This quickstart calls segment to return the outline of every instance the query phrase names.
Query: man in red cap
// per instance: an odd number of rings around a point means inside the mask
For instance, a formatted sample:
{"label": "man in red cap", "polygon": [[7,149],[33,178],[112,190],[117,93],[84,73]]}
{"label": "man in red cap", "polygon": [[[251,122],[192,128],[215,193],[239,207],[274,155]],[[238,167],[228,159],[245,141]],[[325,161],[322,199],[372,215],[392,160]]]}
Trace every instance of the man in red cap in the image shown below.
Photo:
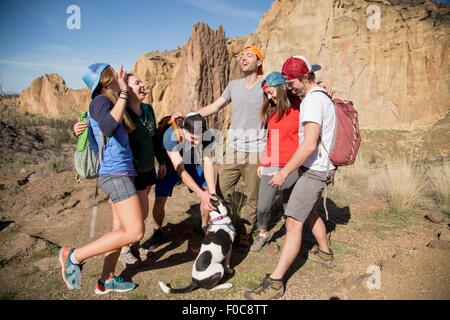
{"label": "man in red cap", "polygon": [[309,254],[308,258],[319,263],[328,268],[332,268],[335,264],[333,253],[328,243],[325,224],[315,211],[316,206],[326,185],[333,180],[335,169],[328,157],[328,151],[332,146],[336,125],[336,118],[334,104],[323,88],[317,85],[314,72],[320,70],[320,66],[316,65],[311,66],[303,56],[296,56],[286,60],[281,71],[291,91],[302,98],[300,109],[299,146],[292,158],[280,171],[273,173],[269,185],[275,188],[282,186],[288,176],[297,169],[300,177],[297,181],[292,192],[285,210],[286,222],[286,236],[276,268],[271,274],[266,276],[258,287],[245,293],[244,298],[252,300],[265,300],[279,298],[284,295],[284,276],[300,251],[304,222],[308,223],[318,244]]}
{"label": "man in red cap", "polygon": [[241,178],[243,179],[244,193],[247,200],[241,211],[241,219],[239,247],[243,252],[249,249],[250,234],[256,222],[256,213],[259,179],[257,172],[260,155],[264,150],[266,140],[260,115],[263,102],[263,91],[261,87],[263,68],[264,52],[253,46],[244,49],[241,54],[240,63],[244,78],[231,81],[222,94],[215,102],[199,110],[200,114],[205,117],[214,114],[232,102],[233,110],[230,129],[227,138],[228,144],[225,154],[226,162],[219,167],[219,187],[225,200],[231,200],[236,186]]}

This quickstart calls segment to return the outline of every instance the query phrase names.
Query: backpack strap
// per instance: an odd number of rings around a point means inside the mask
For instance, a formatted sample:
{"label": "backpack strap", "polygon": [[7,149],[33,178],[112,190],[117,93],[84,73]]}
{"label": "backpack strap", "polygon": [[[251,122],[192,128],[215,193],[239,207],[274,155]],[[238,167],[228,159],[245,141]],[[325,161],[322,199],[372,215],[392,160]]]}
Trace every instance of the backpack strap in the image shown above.
{"label": "backpack strap", "polygon": [[[328,158],[326,174],[326,179],[327,179],[323,195],[323,205],[325,210],[326,216],[326,221],[330,220],[329,219],[329,214],[327,208],[326,202],[328,193],[328,190],[327,185],[328,187],[330,177],[329,174],[331,168],[330,167],[331,160],[330,159],[330,154],[326,147],[325,146],[321,136],[319,136],[319,143],[325,151],[327,154]],[[328,95],[325,91],[319,90],[315,90],[310,93],[319,92],[320,92],[326,95],[332,102],[334,106],[334,103],[332,97]],[[334,178],[332,182],[334,186]]]}

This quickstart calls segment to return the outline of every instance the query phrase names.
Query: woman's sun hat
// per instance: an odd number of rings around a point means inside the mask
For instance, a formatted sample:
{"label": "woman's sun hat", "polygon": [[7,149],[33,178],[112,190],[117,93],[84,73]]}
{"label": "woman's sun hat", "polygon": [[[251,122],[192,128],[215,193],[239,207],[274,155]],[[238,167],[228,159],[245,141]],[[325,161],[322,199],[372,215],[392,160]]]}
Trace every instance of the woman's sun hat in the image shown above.
{"label": "woman's sun hat", "polygon": [[93,98],[93,95],[99,83],[101,77],[101,73],[108,67],[111,65],[104,63],[96,63],[89,66],[87,71],[84,74],[82,78],[84,82],[91,91],[91,98]]}

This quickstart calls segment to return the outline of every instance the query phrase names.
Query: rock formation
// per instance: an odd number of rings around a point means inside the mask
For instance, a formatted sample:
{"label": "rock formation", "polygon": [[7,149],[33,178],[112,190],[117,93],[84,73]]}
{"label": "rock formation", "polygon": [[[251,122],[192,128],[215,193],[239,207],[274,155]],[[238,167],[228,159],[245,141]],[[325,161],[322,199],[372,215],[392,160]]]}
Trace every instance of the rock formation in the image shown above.
{"label": "rock formation", "polygon": [[[262,18],[256,32],[246,37],[227,39],[221,26],[215,32],[202,22],[193,26],[192,36],[183,46],[168,52],[152,52],[137,58],[134,71],[152,90],[146,99],[155,107],[159,118],[176,110],[187,112],[202,107],[218,98],[228,81],[240,77],[239,52],[247,45],[255,44],[266,52],[265,72],[280,70],[283,60],[291,55],[303,54],[313,63],[322,64],[322,69],[317,75],[335,88],[336,96],[353,101],[360,113],[360,123],[363,128],[408,129],[432,123],[446,115],[450,108],[449,100],[450,88],[449,45],[450,41],[450,5],[437,5],[428,0],[376,0],[372,1],[356,0],[277,0]],[[85,102],[86,92],[77,93],[66,88],[62,79],[49,81],[50,76],[45,76],[20,95],[21,107],[25,110],[56,116],[64,110],[74,110]],[[228,123],[230,107],[211,120],[222,129]],[[379,13],[380,28],[371,24]]]}
{"label": "rock formation", "polygon": [[[314,63],[319,63],[324,68],[318,74],[320,78],[330,83],[336,90],[336,95],[353,101],[360,112],[360,122],[363,128],[403,128],[408,129],[433,122],[445,115],[450,109],[449,97],[450,91],[449,45],[450,41],[450,6],[439,6],[429,1],[413,1],[311,0],[295,1],[281,0],[274,3],[271,9],[262,19],[252,39],[265,50],[268,58],[265,65],[267,70],[279,70],[283,59],[291,55],[300,54],[304,55]],[[369,6],[374,5],[380,10],[380,29],[372,28],[370,23],[375,14]]]}
{"label": "rock formation", "polygon": [[73,90],[68,88],[63,78],[56,74],[47,74],[34,80],[28,88],[22,92],[17,100],[18,109],[25,112],[42,114],[48,117],[54,118],[71,117],[78,113],[82,110],[86,110],[90,100],[88,89],[82,90]]}

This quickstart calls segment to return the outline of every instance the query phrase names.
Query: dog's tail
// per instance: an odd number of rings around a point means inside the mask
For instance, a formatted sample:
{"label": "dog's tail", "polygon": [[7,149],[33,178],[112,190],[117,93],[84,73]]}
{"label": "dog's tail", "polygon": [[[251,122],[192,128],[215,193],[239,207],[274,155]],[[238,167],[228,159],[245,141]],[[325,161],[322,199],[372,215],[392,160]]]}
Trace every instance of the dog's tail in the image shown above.
{"label": "dog's tail", "polygon": [[170,284],[167,284],[167,285],[160,281],[159,284],[160,287],[164,293],[169,294],[186,293],[191,292],[199,288],[199,287],[197,283],[193,281],[187,286],[183,288],[171,288]]}

